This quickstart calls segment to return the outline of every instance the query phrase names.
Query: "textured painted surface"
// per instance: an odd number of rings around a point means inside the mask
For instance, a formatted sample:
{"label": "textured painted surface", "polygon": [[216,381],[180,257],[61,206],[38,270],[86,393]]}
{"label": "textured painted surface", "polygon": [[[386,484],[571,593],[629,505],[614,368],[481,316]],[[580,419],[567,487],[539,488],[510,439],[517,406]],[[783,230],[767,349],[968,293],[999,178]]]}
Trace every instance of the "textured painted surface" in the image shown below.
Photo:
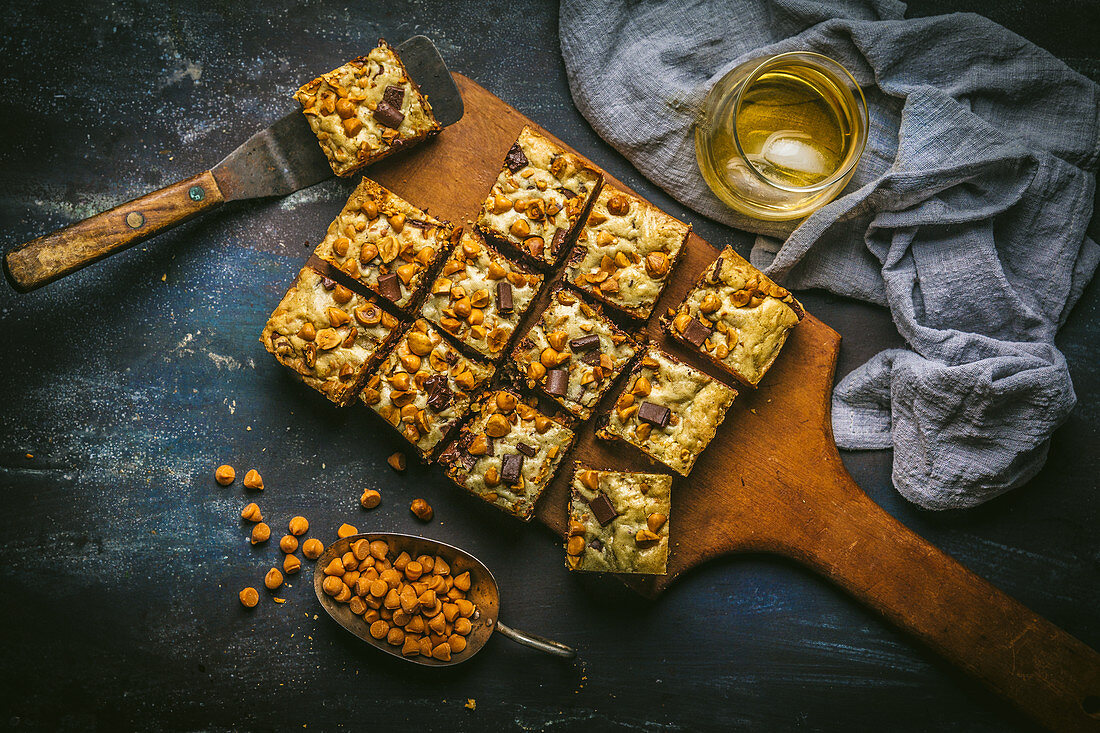
{"label": "textured painted surface", "polygon": [[[0,538],[0,726],[20,730],[362,728],[367,723],[461,730],[929,729],[1002,731],[1028,728],[998,701],[820,580],[782,561],[752,556],[718,560],[686,577],[656,602],[643,601],[615,582],[568,575],[557,538],[538,526],[525,527],[461,494],[434,468],[416,465],[398,477],[384,463],[401,442],[364,409],[337,410],[294,381],[262,350],[256,335],[308,251],[340,207],[351,185],[333,181],[279,201],[235,204],[29,296],[0,289],[0,480],[7,516]],[[170,6],[86,3],[8,3],[0,11],[3,91],[0,106],[0,213],[7,247],[210,166],[254,130],[293,107],[288,95],[299,83],[386,38],[431,35],[451,65],[504,98],[718,245],[748,246],[748,237],[693,217],[647,184],[589,130],[570,102],[557,47],[556,7],[542,3],[374,3],[351,10],[309,2],[270,2],[262,16],[223,2]],[[580,661],[562,664],[497,639],[467,666],[437,672],[405,665],[366,648],[320,614],[304,576],[248,614],[234,597],[282,557],[274,544],[253,550],[238,519],[246,492],[213,484],[212,468],[222,461],[261,470],[268,488],[257,498],[277,535],[296,512],[311,518],[313,534],[328,539],[343,520],[371,530],[420,531],[406,507],[416,495],[430,500],[438,518],[424,533],[469,548],[489,564],[503,587],[502,619],[580,647]],[[911,508],[890,488],[889,453],[848,454],[845,461],[859,483],[894,515],[977,572],[1094,647],[1100,646],[1100,549],[1096,476],[1100,474],[1100,288],[1093,284],[1058,339],[1071,365],[1080,404],[1054,440],[1048,465],[1030,485],[968,514],[931,514]],[[996,8],[939,1],[915,3],[914,15],[974,8],[1027,36],[1098,79],[1097,18],[1086,3],[1023,2]],[[898,339],[886,313],[841,299],[809,292],[805,306],[843,334],[840,374]],[[383,507],[365,514],[355,500],[369,486],[383,492]]]}

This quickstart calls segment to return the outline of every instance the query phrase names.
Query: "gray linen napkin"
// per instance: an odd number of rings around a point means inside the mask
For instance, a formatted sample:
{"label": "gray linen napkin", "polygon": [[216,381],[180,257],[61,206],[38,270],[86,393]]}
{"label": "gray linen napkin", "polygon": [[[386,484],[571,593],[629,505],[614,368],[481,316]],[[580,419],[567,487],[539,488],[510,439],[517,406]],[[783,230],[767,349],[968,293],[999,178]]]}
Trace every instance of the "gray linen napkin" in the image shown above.
{"label": "gray linen napkin", "polygon": [[[1066,419],[1076,400],[1065,359],[1053,344],[1054,336],[1096,269],[1100,248],[1086,236],[1100,155],[1100,88],[1029,42],[980,16],[967,13],[904,21],[904,5],[892,0],[704,0],[655,3],[606,0],[563,0],[560,15],[561,43],[574,101],[599,134],[670,195],[707,217],[760,234],[751,260],[793,289],[817,287],[887,306],[910,348],[883,351],[842,380],[833,395],[833,434],[842,449],[894,448],[893,484],[908,499],[931,510],[974,506],[1029,480],[1044,464],[1052,431]],[[836,59],[852,72],[867,96],[871,128],[865,154],[844,195],[795,226],[758,222],[730,211],[710,192],[695,166],[692,124],[712,81],[754,56],[800,49],[816,51]]]}

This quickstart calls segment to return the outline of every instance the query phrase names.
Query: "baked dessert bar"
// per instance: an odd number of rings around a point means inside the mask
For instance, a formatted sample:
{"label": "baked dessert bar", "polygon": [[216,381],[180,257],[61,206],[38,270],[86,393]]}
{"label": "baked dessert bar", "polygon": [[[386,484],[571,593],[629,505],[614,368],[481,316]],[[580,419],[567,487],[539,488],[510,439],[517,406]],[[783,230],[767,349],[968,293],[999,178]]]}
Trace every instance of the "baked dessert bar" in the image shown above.
{"label": "baked dessert bar", "polygon": [[342,407],[350,402],[366,380],[371,369],[400,333],[398,320],[381,309],[375,301],[358,295],[309,268],[303,268],[265,326],[260,339],[264,346],[279,362],[293,370],[305,383],[323,393],[329,399]]}
{"label": "baked dessert bar", "polygon": [[570,258],[566,277],[572,284],[627,315],[643,320],[648,319],[679,257],[692,227],[657,209],[644,200],[605,186],[595,201],[578,238]]}
{"label": "baked dessert bar", "polygon": [[438,277],[432,285],[422,311],[425,317],[483,356],[495,361],[502,355],[514,331],[543,284],[543,276],[529,273],[491,248],[471,224],[461,234],[461,240],[443,266]]}
{"label": "baked dessert bar", "polygon": [[427,320],[419,319],[409,329],[390,353],[379,372],[370,377],[360,395],[361,400],[377,412],[402,434],[427,459],[469,409],[473,397],[488,381],[496,370],[490,365],[462,357]]}
{"label": "baked dessert bar", "polygon": [[507,154],[501,171],[482,207],[477,224],[483,231],[505,242],[543,268],[555,266],[566,251],[566,245],[593,197],[597,195],[603,181],[603,174],[576,155],[565,151],[526,126]]}
{"label": "baked dessert bar", "polygon": [[295,95],[335,174],[339,176],[349,176],[373,162],[437,134],[441,127],[434,117],[429,102],[410,78],[398,55],[383,39],[377,48],[302,86]]}
{"label": "baked dessert bar", "polygon": [[371,180],[363,178],[313,254],[332,264],[398,307],[408,311],[413,309],[430,282],[429,277],[435,267],[449,252],[455,232],[450,224],[436,219]]}
{"label": "baked dessert bar", "polygon": [[656,348],[650,348],[643,356],[627,380],[626,387],[609,413],[601,418],[601,424],[596,431],[597,438],[629,442],[652,458],[684,476],[689,474],[698,457],[716,433],[736,395],[735,391]]}
{"label": "baked dessert bar", "polygon": [[479,402],[476,415],[463,427],[455,441],[448,445],[438,459],[455,483],[510,514],[526,521],[530,520],[538,497],[548,484],[574,441],[574,433],[564,425],[525,403],[513,391],[501,390],[487,396]]}
{"label": "baked dessert bar", "polygon": [[567,566],[573,570],[623,573],[666,574],[669,546],[669,529],[671,476],[659,474],[631,473],[590,469],[578,463],[575,467],[566,544]]}
{"label": "baked dessert bar", "polygon": [[599,310],[585,302],[578,294],[560,286],[550,299],[550,303],[538,320],[513,349],[510,366],[533,389],[537,389],[560,404],[579,420],[586,420],[614,379],[627,365],[637,352],[637,345],[627,334],[605,318]]}
{"label": "baked dessert bar", "polygon": [[790,330],[806,315],[801,305],[786,289],[779,286],[737,254],[732,248],[727,247],[704,273],[695,288],[676,311],[671,310],[661,319],[668,333],[679,342],[698,351],[746,385],[756,387],[776,359]]}

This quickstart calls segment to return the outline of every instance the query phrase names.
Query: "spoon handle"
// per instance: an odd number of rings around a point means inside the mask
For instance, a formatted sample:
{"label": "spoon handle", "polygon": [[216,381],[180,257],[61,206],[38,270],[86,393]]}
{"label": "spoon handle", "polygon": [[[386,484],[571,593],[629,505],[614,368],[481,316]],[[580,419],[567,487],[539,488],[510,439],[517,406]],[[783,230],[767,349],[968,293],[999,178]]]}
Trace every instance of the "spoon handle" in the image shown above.
{"label": "spoon handle", "polygon": [[513,629],[497,620],[496,627],[498,631],[513,641],[544,652],[550,654],[564,658],[572,658],[576,656],[576,650],[558,642],[536,635]]}

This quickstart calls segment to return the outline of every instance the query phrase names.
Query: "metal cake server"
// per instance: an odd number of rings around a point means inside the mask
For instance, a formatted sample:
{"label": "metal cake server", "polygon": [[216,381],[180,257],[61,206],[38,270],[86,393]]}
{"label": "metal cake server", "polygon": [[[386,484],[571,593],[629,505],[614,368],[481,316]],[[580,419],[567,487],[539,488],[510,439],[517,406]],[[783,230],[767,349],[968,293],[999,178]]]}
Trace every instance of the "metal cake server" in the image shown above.
{"label": "metal cake server", "polygon": [[[20,292],[31,291],[160,233],[228,201],[289,195],[334,175],[302,112],[295,110],[253,136],[209,170],[29,242],[7,253],[3,258],[4,272],[11,285]],[[412,78],[428,96],[437,120],[446,127],[463,118],[463,100],[438,50],[426,36],[415,36],[395,47]]]}
{"label": "metal cake server", "polygon": [[[558,642],[510,628],[498,620],[500,596],[495,578],[486,566],[470,553],[448,544],[422,537],[397,533],[364,533],[337,540],[316,561],[314,577],[315,592],[324,610],[346,630],[371,645],[401,659],[426,666],[448,666],[467,661],[483,648],[494,630],[516,642],[562,658],[573,658],[576,653],[574,649]],[[369,541],[382,540],[388,543],[391,553],[408,552],[413,558],[421,555],[440,556],[447,559],[454,577],[468,571],[471,577],[471,586],[466,597],[475,604],[477,610],[472,620],[472,630],[466,638],[467,646],[462,652],[454,654],[448,662],[425,656],[406,657],[401,654],[401,647],[388,644],[385,639],[374,639],[369,632],[369,625],[360,617],[354,614],[346,603],[339,603],[325,593],[322,587],[325,576],[324,569],[330,562],[348,552],[352,544],[361,539]]]}

